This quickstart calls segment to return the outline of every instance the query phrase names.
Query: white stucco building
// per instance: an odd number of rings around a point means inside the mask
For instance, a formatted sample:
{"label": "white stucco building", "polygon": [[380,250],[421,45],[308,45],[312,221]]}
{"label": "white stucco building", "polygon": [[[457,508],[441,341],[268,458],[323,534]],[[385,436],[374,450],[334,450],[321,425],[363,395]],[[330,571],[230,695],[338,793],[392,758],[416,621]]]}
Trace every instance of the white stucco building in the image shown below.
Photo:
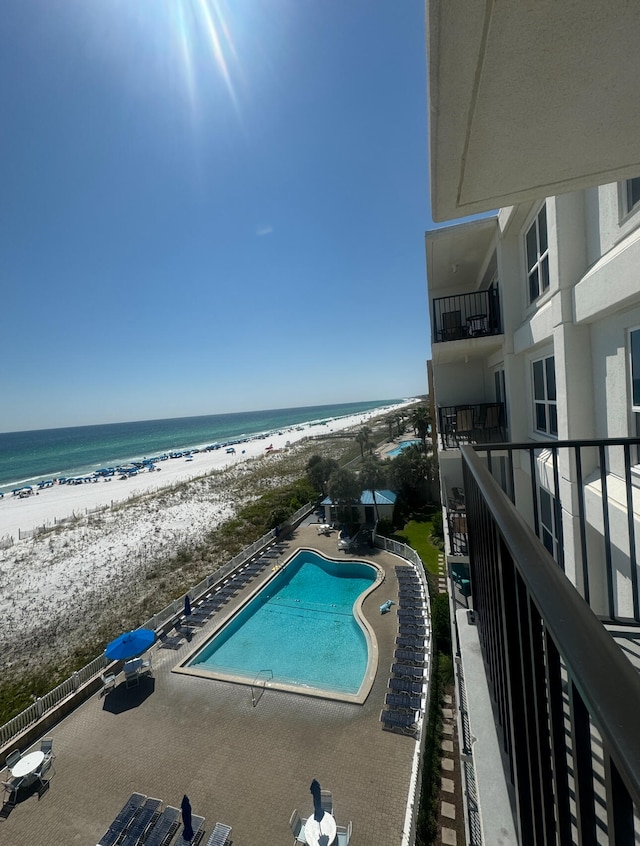
{"label": "white stucco building", "polygon": [[437,417],[441,488],[449,563],[469,565],[472,616],[452,583],[460,732],[469,843],[637,843],[640,836],[640,746],[634,718],[640,708],[640,440],[640,119],[635,82],[640,66],[640,4],[569,2],[451,4],[431,0],[427,5],[432,215],[439,220],[488,211],[489,217],[444,225],[425,234],[432,348],[432,393]]}

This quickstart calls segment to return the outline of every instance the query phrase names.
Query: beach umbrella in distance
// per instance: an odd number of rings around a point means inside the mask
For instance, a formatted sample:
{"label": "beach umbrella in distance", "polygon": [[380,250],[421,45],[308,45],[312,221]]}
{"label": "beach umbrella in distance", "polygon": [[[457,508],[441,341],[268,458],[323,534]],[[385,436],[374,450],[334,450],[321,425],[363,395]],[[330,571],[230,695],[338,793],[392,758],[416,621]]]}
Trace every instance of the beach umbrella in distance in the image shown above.
{"label": "beach umbrella in distance", "polygon": [[190,801],[186,795],[184,795],[181,804],[182,819],[184,827],[183,836],[183,840],[190,842],[193,840],[194,834],[192,826],[192,813]]}
{"label": "beach umbrella in distance", "polygon": [[185,616],[190,616],[192,612],[189,594],[185,595],[184,606],[184,612]]}
{"label": "beach umbrella in distance", "polygon": [[149,629],[140,628],[129,632],[125,632],[110,642],[105,649],[105,655],[108,660],[127,660],[139,656],[152,646],[155,641],[155,632]]}
{"label": "beach umbrella in distance", "polygon": [[324,814],[322,807],[321,794],[321,788],[319,782],[314,778],[310,787],[310,792],[312,793],[314,806],[314,819],[319,822],[321,821]]}

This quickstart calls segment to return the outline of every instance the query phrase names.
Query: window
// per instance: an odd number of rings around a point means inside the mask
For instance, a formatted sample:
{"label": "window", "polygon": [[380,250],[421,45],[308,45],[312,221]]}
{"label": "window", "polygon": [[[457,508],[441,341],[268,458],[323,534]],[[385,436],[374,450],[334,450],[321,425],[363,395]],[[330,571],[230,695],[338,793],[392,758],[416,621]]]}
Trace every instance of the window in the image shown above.
{"label": "window", "polygon": [[551,493],[544,488],[539,487],[540,522],[540,537],[545,547],[557,562],[558,543],[557,530],[558,517],[557,514],[557,500]]}
{"label": "window", "polygon": [[534,427],[536,431],[554,436],[558,435],[557,420],[555,365],[554,355],[533,362],[534,421]]}
{"label": "window", "polygon": [[626,207],[625,209],[625,213],[630,213],[640,202],[640,177],[628,180],[624,183]]}
{"label": "window", "polygon": [[546,205],[543,205],[536,218],[526,234],[526,254],[529,294],[529,303],[533,302],[545,291],[549,288],[549,267]]}

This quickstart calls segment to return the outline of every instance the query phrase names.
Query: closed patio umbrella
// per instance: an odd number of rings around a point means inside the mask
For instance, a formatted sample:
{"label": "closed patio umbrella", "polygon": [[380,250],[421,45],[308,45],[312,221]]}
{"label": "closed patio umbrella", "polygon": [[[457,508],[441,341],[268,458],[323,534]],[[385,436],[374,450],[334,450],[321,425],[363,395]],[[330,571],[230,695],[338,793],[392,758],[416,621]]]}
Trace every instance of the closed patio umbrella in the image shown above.
{"label": "closed patio umbrella", "polygon": [[321,792],[321,788],[319,782],[315,779],[311,782],[310,791],[312,793],[314,806],[314,817],[319,823],[324,815],[324,811],[322,807]]}
{"label": "closed patio umbrella", "polygon": [[184,612],[185,616],[190,616],[192,612],[189,594],[185,595],[184,606]]}
{"label": "closed patio umbrella", "polygon": [[190,842],[194,836],[194,832],[192,826],[192,812],[190,802],[187,796],[185,794],[181,803],[182,818],[184,827],[183,836],[183,840]]}

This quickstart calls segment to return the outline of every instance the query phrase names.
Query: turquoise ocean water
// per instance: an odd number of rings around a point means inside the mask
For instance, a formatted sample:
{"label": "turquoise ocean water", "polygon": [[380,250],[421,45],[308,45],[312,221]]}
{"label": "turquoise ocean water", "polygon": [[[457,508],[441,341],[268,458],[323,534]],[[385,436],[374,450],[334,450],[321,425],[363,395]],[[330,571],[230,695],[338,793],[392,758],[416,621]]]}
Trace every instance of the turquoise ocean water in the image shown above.
{"label": "turquoise ocean water", "polygon": [[0,492],[51,478],[89,474],[98,469],[175,450],[200,447],[283,430],[305,423],[322,421],[378,409],[402,401],[393,399],[354,403],[256,411],[192,417],[5,433],[0,433]]}

